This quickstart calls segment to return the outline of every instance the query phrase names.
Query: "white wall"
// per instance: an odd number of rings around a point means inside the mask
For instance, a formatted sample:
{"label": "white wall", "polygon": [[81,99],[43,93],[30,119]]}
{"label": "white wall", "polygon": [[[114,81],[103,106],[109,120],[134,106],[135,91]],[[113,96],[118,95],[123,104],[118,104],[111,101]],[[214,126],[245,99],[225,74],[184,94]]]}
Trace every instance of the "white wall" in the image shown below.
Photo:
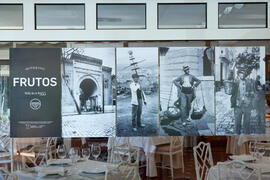
{"label": "white wall", "polygon": [[[251,0],[0,0],[0,3],[23,3],[24,17],[24,30],[0,30],[0,41],[114,41],[149,40],[232,40],[255,39],[270,39],[270,28],[254,29],[218,29],[218,2],[268,2],[268,26],[270,23],[270,19],[269,15],[270,9],[269,0],[261,0],[257,1]],[[35,30],[34,15],[34,3],[85,3],[86,29],[84,30]],[[96,30],[96,3],[146,3],[146,25],[147,29],[135,30]],[[207,4],[207,29],[157,29],[157,3],[200,3],[205,1]]]}

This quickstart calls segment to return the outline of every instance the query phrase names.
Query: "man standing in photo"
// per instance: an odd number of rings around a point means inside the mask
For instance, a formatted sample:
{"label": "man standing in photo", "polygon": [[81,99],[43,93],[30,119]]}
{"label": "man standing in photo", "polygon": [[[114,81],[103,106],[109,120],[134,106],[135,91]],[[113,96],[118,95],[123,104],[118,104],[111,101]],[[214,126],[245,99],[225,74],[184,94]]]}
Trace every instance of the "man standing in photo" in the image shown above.
{"label": "man standing in photo", "polygon": [[141,123],[141,118],[143,102],[145,106],[146,104],[146,100],[145,95],[142,89],[141,88],[139,81],[139,75],[137,74],[132,74],[132,77],[133,81],[130,85],[131,95],[132,113],[132,123],[133,131],[137,131],[137,127],[145,127],[145,125]]}
{"label": "man standing in photo", "polygon": [[[255,84],[253,80],[246,77],[251,73],[248,73],[244,63],[237,68],[237,77],[233,82],[232,86],[231,107],[234,108],[235,124],[235,133],[237,134],[241,134],[243,128],[243,134],[250,134],[250,122],[251,110],[253,109],[252,104],[254,96],[255,88]],[[229,79],[229,80],[233,78],[233,70],[236,63],[234,63],[233,68],[232,66],[231,73]],[[242,118],[243,120],[243,127],[242,126]]]}
{"label": "man standing in photo", "polygon": [[195,88],[202,82],[194,76],[190,74],[190,67],[188,66],[183,66],[183,68],[184,74],[175,79],[173,82],[176,87],[178,87],[178,99],[177,101],[180,106],[181,114],[181,119],[184,123],[184,121],[189,121],[189,115],[191,108],[191,104],[195,97]]}

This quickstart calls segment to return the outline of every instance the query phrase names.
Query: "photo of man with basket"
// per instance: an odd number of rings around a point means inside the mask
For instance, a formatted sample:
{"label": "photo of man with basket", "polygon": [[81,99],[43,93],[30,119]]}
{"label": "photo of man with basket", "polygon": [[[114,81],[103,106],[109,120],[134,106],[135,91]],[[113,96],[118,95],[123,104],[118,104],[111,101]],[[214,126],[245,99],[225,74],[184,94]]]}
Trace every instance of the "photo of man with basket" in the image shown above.
{"label": "photo of man with basket", "polygon": [[218,70],[216,76],[216,80],[220,81],[216,85],[216,131],[218,135],[235,134],[261,134],[265,133],[265,92],[264,88],[265,80],[265,51],[264,47],[220,47],[216,49],[216,59]]}
{"label": "photo of man with basket", "polygon": [[195,88],[202,82],[194,76],[190,74],[190,67],[188,66],[183,66],[183,68],[184,74],[175,79],[173,82],[176,87],[178,87],[178,98],[176,102],[174,104],[179,107],[181,108],[179,108],[181,111],[181,118],[182,122],[189,121],[190,121],[189,116],[191,108],[191,104],[192,102],[195,98]]}

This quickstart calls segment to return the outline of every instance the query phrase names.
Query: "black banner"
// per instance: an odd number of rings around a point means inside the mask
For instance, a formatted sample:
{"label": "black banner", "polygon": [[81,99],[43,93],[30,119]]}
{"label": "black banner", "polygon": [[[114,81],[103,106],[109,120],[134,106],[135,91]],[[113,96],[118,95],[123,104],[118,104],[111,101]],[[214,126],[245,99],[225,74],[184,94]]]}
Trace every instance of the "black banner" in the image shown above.
{"label": "black banner", "polygon": [[10,99],[10,118],[11,126],[10,137],[61,137],[61,79],[60,68],[61,48],[15,48],[10,50],[10,78],[11,76],[10,85],[11,90]]}

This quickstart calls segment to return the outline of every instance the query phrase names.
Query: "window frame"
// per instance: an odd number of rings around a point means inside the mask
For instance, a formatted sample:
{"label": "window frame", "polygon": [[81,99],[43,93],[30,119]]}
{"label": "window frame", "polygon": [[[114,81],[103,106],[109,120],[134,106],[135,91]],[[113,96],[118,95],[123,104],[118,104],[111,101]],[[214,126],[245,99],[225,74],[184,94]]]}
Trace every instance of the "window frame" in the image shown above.
{"label": "window frame", "polygon": [[1,25],[0,27],[0,31],[3,30],[20,30],[18,31],[24,30],[24,8],[23,3],[0,3],[0,7],[2,5],[7,5],[18,6],[18,5],[22,7],[21,17],[22,19],[22,28],[18,29],[9,28],[5,29],[7,28],[1,28]]}
{"label": "window frame", "polygon": [[[70,30],[86,30],[86,12],[85,3],[34,3],[34,28],[35,32],[37,30],[65,30],[63,31]],[[46,6],[55,5],[72,5],[70,6],[75,5],[83,5],[84,14],[83,19],[84,17],[84,25],[83,23],[84,28],[80,29],[64,28],[65,29],[58,28],[42,29],[37,28],[37,6],[39,6],[40,5],[48,5]]]}
{"label": "window frame", "polygon": [[[157,28],[158,30],[162,30],[165,29],[163,30],[176,29],[207,29],[208,24],[207,21],[207,3],[205,2],[199,2],[197,3],[157,3]],[[160,5],[205,5],[205,27],[203,28],[160,28],[159,25],[159,14],[160,10],[159,9]]]}
{"label": "window frame", "polygon": [[[218,21],[218,27],[216,28],[221,29],[226,29],[224,30],[229,29],[267,29],[268,27],[268,3],[266,2],[219,2],[218,5],[217,9],[218,15],[217,13]],[[222,4],[234,4],[232,5],[239,4],[265,4],[265,27],[235,27],[221,28],[220,25],[219,10],[219,5],[221,5]]]}
{"label": "window frame", "polygon": [[[96,3],[96,30],[146,30],[147,28],[147,3]],[[98,28],[98,6],[100,5],[143,5],[144,7],[144,11],[145,15],[144,20],[145,21],[144,28]]]}

